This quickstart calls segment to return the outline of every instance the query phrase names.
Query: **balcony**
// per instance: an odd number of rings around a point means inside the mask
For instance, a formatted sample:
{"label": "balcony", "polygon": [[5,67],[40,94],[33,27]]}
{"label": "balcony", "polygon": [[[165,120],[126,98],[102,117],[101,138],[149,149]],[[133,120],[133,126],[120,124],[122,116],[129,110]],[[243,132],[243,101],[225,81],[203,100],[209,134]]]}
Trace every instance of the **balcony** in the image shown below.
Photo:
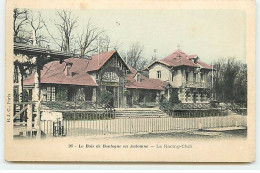
{"label": "balcony", "polygon": [[210,88],[211,87],[210,84],[206,84],[205,82],[192,82],[188,81],[187,83],[186,81],[186,85],[184,82],[183,87],[192,88]]}

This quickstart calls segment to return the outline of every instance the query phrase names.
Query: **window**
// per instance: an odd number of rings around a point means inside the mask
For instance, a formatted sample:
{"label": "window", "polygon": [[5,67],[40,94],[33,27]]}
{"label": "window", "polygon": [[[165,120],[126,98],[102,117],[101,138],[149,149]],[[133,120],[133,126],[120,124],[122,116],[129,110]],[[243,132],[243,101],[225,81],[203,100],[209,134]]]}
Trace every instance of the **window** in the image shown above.
{"label": "window", "polygon": [[47,101],[55,101],[55,87],[47,87]]}
{"label": "window", "polygon": [[201,82],[204,82],[204,76],[205,75],[201,74]]}
{"label": "window", "polygon": [[189,77],[188,79],[189,75],[189,74],[190,73],[186,72],[185,73],[186,77],[185,75],[186,79],[186,82],[188,82]]}
{"label": "window", "polygon": [[175,71],[172,71],[172,81],[174,81],[174,78],[176,75]]}
{"label": "window", "polygon": [[157,71],[157,78],[159,78],[160,80],[161,76],[161,71]]}
{"label": "window", "polygon": [[92,101],[93,93],[93,88],[89,87],[85,87],[87,88],[84,88],[85,97],[85,101]]}

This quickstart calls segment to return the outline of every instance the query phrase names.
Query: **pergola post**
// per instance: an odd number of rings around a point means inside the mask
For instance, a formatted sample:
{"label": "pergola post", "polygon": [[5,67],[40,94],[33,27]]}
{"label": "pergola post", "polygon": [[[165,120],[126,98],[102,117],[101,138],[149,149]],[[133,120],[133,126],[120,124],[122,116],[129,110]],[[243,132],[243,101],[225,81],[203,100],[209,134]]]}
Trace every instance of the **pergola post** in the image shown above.
{"label": "pergola post", "polygon": [[40,114],[41,104],[40,91],[41,93],[40,88],[40,82],[41,70],[41,66],[40,59],[41,58],[37,57],[36,64],[35,81],[35,87],[34,89],[35,93],[36,107],[35,105],[36,110],[35,125],[36,126],[34,126],[37,131],[37,135],[36,138],[39,139],[41,138],[41,119]]}
{"label": "pergola post", "polygon": [[19,70],[18,77],[19,82],[17,83],[19,84],[18,87],[18,98],[19,96],[18,100],[19,102],[23,102],[23,79],[24,81],[23,76],[21,71],[18,67]]}
{"label": "pergola post", "polygon": [[[48,48],[43,48],[35,46],[36,45],[34,42],[34,46],[21,44],[19,43],[14,43],[14,54],[20,54],[28,56],[29,58],[33,58],[36,57],[36,68],[35,77],[34,84],[35,82],[34,89],[34,101],[36,102],[35,106],[36,110],[36,116],[34,120],[34,127],[37,132],[37,136],[36,137],[37,139],[41,138],[41,119],[40,115],[41,111],[41,90],[40,92],[41,86],[41,80],[40,82],[41,71],[44,64],[55,60],[59,60],[61,64],[62,63],[64,59],[72,57],[73,55],[69,53],[59,51],[51,50]],[[24,63],[20,65],[24,66]],[[19,87],[22,88],[22,85]]]}

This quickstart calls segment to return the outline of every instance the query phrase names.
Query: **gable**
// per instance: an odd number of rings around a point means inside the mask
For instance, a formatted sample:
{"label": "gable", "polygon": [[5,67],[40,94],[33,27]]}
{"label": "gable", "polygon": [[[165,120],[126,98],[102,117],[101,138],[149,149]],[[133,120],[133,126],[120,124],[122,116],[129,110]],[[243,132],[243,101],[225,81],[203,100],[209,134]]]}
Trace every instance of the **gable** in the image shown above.
{"label": "gable", "polygon": [[89,61],[85,71],[88,72],[93,71],[97,71],[105,67],[110,64],[111,65],[113,66],[114,63],[114,67],[119,66],[123,66],[128,70],[129,70],[128,66],[126,64],[120,56],[116,51],[109,51],[111,52],[106,52],[98,54],[93,55],[91,60],[87,60]]}
{"label": "gable", "polygon": [[124,61],[117,52],[115,53],[114,54],[106,63],[105,62],[101,68],[105,68],[107,66],[113,67],[117,67],[121,69],[125,69],[130,70]]}
{"label": "gable", "polygon": [[165,69],[169,70],[169,66],[165,65],[167,64],[162,63],[159,61],[157,62],[156,62],[149,67],[149,70],[154,69]]}

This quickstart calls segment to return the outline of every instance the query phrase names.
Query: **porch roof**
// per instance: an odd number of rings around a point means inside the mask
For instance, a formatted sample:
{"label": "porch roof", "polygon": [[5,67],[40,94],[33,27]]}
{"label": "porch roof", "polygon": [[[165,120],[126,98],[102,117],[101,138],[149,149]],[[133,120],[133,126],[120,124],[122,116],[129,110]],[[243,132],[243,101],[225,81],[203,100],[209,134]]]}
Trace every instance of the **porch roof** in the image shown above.
{"label": "porch roof", "polygon": [[126,88],[133,89],[139,89],[156,90],[165,90],[164,87],[168,84],[164,82],[163,82],[159,79],[153,79],[145,77],[143,74],[139,74],[141,75],[141,79],[139,83],[139,81],[136,81],[135,76],[137,75],[137,71],[133,68],[129,66],[129,70],[130,69],[132,73],[128,75],[127,79]]}
{"label": "porch roof", "polygon": [[50,50],[52,49],[45,48],[29,45],[18,43],[14,43],[13,50],[14,48],[14,53],[21,53],[27,55],[35,56],[39,55],[43,55],[47,56],[47,55],[54,60],[58,60],[68,58],[74,55],[71,54],[66,52],[65,52],[54,50]]}

